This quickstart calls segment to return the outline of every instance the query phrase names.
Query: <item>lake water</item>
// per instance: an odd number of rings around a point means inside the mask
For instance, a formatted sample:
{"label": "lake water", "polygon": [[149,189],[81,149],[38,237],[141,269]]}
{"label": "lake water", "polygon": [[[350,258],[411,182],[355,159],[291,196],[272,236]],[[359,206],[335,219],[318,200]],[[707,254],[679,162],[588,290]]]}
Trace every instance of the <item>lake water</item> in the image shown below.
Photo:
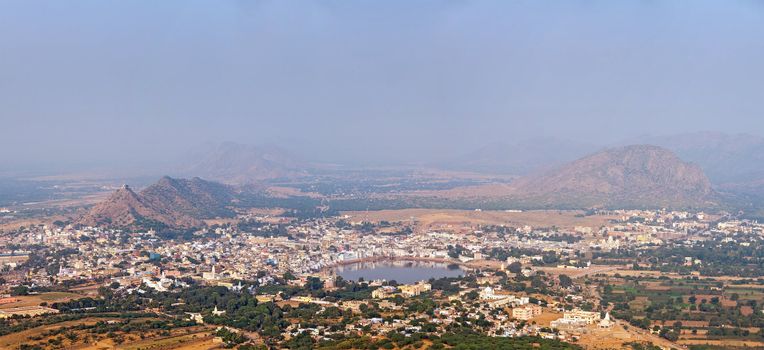
{"label": "lake water", "polygon": [[342,277],[347,280],[358,280],[360,277],[367,281],[374,280],[385,280],[390,281],[394,280],[399,283],[408,284],[432,278],[455,277],[466,275],[464,271],[456,265],[451,265],[442,263],[415,261],[390,261],[384,260],[373,262],[362,262],[339,266],[334,269],[335,274]]}

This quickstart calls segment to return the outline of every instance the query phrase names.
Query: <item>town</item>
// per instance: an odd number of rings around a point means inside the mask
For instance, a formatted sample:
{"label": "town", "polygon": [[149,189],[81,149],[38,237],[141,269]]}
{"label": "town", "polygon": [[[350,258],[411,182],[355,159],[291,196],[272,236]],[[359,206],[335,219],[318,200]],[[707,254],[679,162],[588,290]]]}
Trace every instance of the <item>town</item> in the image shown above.
{"label": "town", "polygon": [[[641,319],[626,315],[612,294],[613,286],[603,282],[631,272],[676,273],[681,279],[725,275],[716,261],[705,261],[699,256],[671,256],[671,260],[641,259],[633,253],[662,249],[685,249],[723,237],[719,244],[759,245],[764,224],[703,213],[665,211],[612,210],[608,211],[558,213],[573,220],[581,217],[595,218],[599,226],[545,226],[498,224],[471,224],[458,218],[422,225],[415,217],[405,221],[365,221],[361,212],[326,218],[298,219],[266,214],[245,214],[233,221],[175,237],[165,237],[152,231],[134,232],[87,227],[32,226],[3,234],[1,252],[3,300],[0,316],[18,323],[26,317],[117,310],[124,306],[105,305],[73,308],[79,297],[103,299],[163,295],[171,299],[189,290],[223,288],[229,293],[250,295],[260,303],[273,303],[281,308],[308,309],[311,322],[291,322],[271,336],[232,326],[236,310],[222,303],[184,307],[182,301],[159,310],[203,325],[224,326],[226,330],[247,335],[235,340],[240,343],[288,342],[306,336],[313,345],[362,332],[371,334],[444,335],[459,327],[476,327],[490,337],[536,337],[588,345],[604,339],[615,344],[644,342],[663,347],[680,347],[678,329],[650,324],[639,330]],[[343,272],[378,268],[420,267],[459,272],[448,277],[434,278],[427,275],[404,283],[391,278],[370,280],[342,278]],[[28,297],[63,292],[61,301],[19,306]],[[338,329],[336,325],[314,320],[331,315],[358,319]],[[519,211],[505,215],[524,215]]]}

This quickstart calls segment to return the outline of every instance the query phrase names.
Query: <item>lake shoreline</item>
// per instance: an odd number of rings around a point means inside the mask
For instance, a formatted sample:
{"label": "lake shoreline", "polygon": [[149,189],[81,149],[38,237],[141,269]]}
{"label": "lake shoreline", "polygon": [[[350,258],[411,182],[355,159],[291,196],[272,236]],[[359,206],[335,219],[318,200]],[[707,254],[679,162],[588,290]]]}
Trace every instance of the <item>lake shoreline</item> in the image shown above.
{"label": "lake shoreline", "polygon": [[349,280],[378,280],[395,281],[401,283],[412,283],[433,278],[454,277],[463,276],[467,274],[469,270],[459,263],[448,259],[438,259],[422,258],[416,259],[402,258],[379,257],[372,259],[355,259],[342,264],[338,264],[325,270],[329,275],[339,276]]}
{"label": "lake shoreline", "polygon": [[333,263],[322,268],[323,271],[335,269],[335,268],[348,265],[352,265],[361,263],[380,262],[388,261],[393,262],[401,261],[422,262],[427,262],[459,265],[462,269],[468,267],[464,262],[454,259],[438,258],[420,257],[398,256],[376,256],[374,257],[370,257],[348,260]]}

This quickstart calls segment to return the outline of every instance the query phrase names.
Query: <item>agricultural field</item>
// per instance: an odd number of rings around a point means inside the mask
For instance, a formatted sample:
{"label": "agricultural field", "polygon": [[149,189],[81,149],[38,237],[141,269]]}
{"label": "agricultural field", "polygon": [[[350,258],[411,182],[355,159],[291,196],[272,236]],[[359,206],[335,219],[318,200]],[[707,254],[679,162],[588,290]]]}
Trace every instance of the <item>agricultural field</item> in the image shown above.
{"label": "agricultural field", "polygon": [[757,280],[725,278],[672,277],[651,275],[626,275],[607,273],[588,277],[586,282],[595,285],[602,298],[602,305],[608,307],[614,317],[691,349],[751,347],[764,347],[764,315],[761,311],[764,300],[764,284]]}
{"label": "agricultural field", "polygon": [[0,304],[0,309],[5,309],[32,306],[37,306],[43,304],[51,304],[55,302],[63,302],[83,297],[81,295],[73,293],[63,292],[49,292],[32,295],[20,296],[13,297],[19,300],[11,303]]}

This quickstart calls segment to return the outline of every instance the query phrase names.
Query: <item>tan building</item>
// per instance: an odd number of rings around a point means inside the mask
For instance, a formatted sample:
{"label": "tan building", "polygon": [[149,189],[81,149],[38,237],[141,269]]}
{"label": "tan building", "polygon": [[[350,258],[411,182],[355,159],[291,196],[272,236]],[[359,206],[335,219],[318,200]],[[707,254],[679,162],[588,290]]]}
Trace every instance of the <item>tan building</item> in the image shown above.
{"label": "tan building", "polygon": [[578,309],[573,310],[565,312],[562,318],[556,320],[551,322],[550,326],[554,328],[571,327],[580,327],[593,324],[599,321],[600,317],[598,312],[591,312],[585,311]]}
{"label": "tan building", "polygon": [[372,298],[377,299],[383,299],[391,297],[394,295],[397,289],[395,287],[389,286],[383,286],[381,287],[376,289],[372,291]]}
{"label": "tan building", "polygon": [[352,301],[344,301],[338,306],[342,309],[349,309],[354,312],[360,312],[360,308],[362,304],[366,304],[365,303],[364,301],[354,301],[350,300]]}
{"label": "tan building", "polygon": [[411,297],[420,295],[421,293],[426,292],[431,290],[431,285],[423,281],[416,284],[410,285],[405,285],[397,286],[403,296],[407,297]]}
{"label": "tan building", "polygon": [[600,316],[598,312],[593,312],[585,311],[578,309],[573,310],[565,312],[563,318],[570,320],[581,322],[581,323],[592,324],[600,320]]}
{"label": "tan building", "polygon": [[542,308],[537,305],[531,304],[523,307],[515,308],[512,311],[512,317],[519,320],[523,320],[527,321],[542,314]]}

